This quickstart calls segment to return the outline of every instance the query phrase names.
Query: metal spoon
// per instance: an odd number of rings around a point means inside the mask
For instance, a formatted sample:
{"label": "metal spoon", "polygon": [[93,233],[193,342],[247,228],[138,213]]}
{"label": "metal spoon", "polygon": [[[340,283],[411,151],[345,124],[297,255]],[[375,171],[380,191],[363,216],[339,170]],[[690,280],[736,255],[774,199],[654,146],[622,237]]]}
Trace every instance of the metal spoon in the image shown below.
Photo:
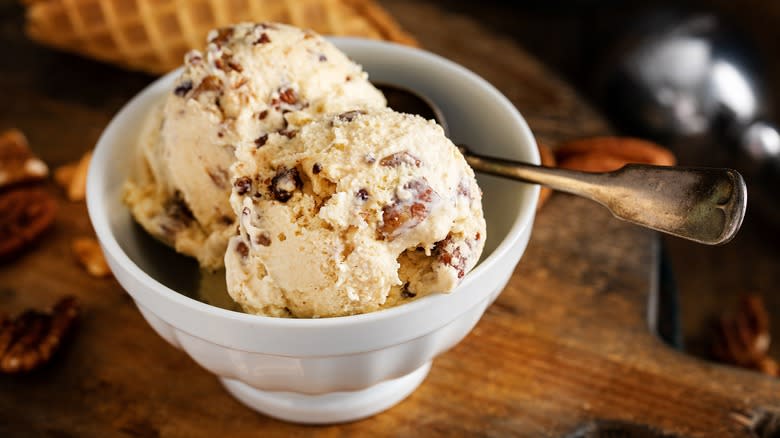
{"label": "metal spoon", "polygon": [[[746,210],[747,192],[743,177],[733,169],[660,166],[629,164],[616,171],[603,173],[591,173],[548,167],[484,156],[472,153],[467,147],[459,146],[469,165],[477,171],[525,182],[540,184],[561,191],[588,198],[602,204],[617,218],[659,231],[705,244],[722,244],[731,240],[740,228]],[[396,110],[410,113],[433,115],[447,131],[443,114],[433,102],[412,91],[395,86],[378,85],[388,98],[389,105]]]}

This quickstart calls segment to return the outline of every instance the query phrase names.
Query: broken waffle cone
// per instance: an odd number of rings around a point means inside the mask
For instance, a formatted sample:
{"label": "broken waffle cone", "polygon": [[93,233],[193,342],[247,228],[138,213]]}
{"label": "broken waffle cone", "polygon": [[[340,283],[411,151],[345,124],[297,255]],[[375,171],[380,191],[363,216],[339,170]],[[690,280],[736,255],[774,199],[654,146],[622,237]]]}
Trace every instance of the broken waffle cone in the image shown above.
{"label": "broken waffle cone", "polygon": [[171,70],[182,64],[184,54],[191,49],[203,48],[208,33],[211,29],[245,21],[275,21],[313,30],[324,35],[353,36],[387,40],[409,45],[416,45],[415,40],[401,29],[397,22],[373,0],[238,0],[229,2],[221,0],[39,0],[27,3],[27,34],[33,39],[47,45],[132,69],[160,74]]}

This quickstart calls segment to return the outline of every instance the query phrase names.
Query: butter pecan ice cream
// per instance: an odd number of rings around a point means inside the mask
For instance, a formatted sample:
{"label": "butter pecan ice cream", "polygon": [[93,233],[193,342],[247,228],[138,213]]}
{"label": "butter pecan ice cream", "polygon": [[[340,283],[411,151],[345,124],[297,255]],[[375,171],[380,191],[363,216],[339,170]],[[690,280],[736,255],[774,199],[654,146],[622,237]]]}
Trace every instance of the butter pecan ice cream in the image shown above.
{"label": "butter pecan ice cream", "polygon": [[235,233],[235,216],[229,202],[232,180],[229,168],[235,160],[234,150],[237,144],[245,142],[260,146],[270,139],[281,136],[293,136],[298,124],[318,115],[364,108],[385,107],[385,98],[371,85],[362,69],[331,44],[314,33],[275,23],[256,24],[244,23],[214,31],[210,34],[205,52],[194,51],[187,54],[183,70],[162,105],[151,114],[141,138],[139,168],[126,190],[125,199],[137,221],[152,235],[174,247],[177,251],[197,258],[201,266],[210,270],[222,267],[228,238]]}
{"label": "butter pecan ice cream", "polygon": [[318,317],[338,316],[373,311],[430,293],[451,291],[477,262],[486,238],[480,191],[471,168],[437,123],[387,109],[349,111],[338,115],[318,117],[287,133],[272,133],[260,144],[245,142],[238,145],[233,172],[231,204],[238,217],[238,233],[231,239],[225,258],[228,292],[247,312],[273,316]]}

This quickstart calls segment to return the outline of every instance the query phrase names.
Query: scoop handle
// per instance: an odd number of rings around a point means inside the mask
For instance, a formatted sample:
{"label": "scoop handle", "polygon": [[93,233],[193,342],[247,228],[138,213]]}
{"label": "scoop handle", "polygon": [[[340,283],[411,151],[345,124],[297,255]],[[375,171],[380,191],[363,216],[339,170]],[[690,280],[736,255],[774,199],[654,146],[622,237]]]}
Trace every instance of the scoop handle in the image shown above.
{"label": "scoop handle", "polygon": [[715,245],[727,243],[737,234],[745,215],[747,200],[747,190],[743,177],[736,171],[731,169],[628,164],[615,172],[593,173],[547,167],[478,155],[461,146],[459,147],[469,165],[477,171],[520,181],[539,184],[561,191],[588,198],[602,204],[617,218],[645,227],[704,244]]}

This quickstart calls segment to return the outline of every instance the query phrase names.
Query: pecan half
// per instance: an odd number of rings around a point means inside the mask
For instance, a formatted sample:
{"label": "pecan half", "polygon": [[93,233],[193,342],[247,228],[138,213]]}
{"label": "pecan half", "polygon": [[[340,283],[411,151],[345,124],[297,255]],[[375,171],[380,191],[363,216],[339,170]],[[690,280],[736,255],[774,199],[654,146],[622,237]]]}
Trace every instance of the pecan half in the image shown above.
{"label": "pecan half", "polygon": [[377,230],[380,238],[391,241],[405,232],[415,227],[425,220],[432,210],[434,205],[440,201],[440,196],[430,186],[425,178],[421,178],[410,181],[402,187],[413,195],[407,200],[401,200],[396,197],[393,203],[382,208],[382,221]]}
{"label": "pecan half", "polygon": [[23,182],[36,181],[44,179],[48,174],[48,167],[43,161],[34,156],[30,149],[26,138],[21,131],[15,129],[11,129],[3,132],[0,136],[0,188]]}
{"label": "pecan half", "polygon": [[0,193],[0,240],[0,260],[15,254],[36,240],[54,221],[56,210],[56,203],[46,192],[36,189],[23,188]]}
{"label": "pecan half", "polygon": [[11,374],[27,372],[39,367],[48,362],[72,327],[79,313],[78,301],[73,297],[69,296],[60,300],[51,311],[46,313],[35,310],[27,310],[15,318],[3,320],[0,324],[0,372]]}

